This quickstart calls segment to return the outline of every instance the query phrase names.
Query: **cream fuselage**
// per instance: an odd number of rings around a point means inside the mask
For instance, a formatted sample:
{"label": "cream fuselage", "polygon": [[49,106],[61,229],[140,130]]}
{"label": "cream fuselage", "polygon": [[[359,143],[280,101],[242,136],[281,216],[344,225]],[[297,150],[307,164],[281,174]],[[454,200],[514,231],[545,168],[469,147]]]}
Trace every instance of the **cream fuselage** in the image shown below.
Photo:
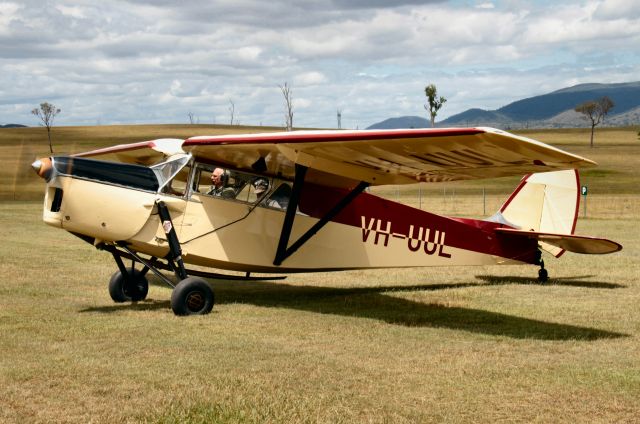
{"label": "cream fuselage", "polygon": [[[230,270],[261,272],[295,272],[368,268],[534,263],[537,243],[521,243],[491,230],[495,224],[482,221],[453,219],[435,215],[365,193],[361,194],[335,218],[279,266],[273,265],[286,211],[281,209],[211,196],[189,189],[181,196],[149,191],[61,174],[48,184],[44,204],[44,220],[47,224],[96,239],[94,244],[124,242],[134,251],[163,258],[169,251],[167,238],[157,211],[156,202],[162,201],[167,205],[180,242],[185,263]],[[304,186],[299,209],[294,221],[289,245],[296,240],[322,217],[343,195],[343,191],[309,184]],[[56,187],[62,190],[63,196],[58,211],[51,211]]]}

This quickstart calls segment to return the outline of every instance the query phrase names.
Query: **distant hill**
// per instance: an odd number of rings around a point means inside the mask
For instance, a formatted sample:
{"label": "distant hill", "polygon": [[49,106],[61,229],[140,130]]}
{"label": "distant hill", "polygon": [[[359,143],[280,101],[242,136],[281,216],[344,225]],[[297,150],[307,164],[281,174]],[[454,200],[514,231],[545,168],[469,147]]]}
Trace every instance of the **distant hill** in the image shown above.
{"label": "distant hill", "polygon": [[[618,126],[640,124],[640,82],[613,84],[582,84],[558,90],[550,93],[519,100],[495,110],[487,110],[476,108],[469,109],[437,123],[438,127],[475,126],[489,126],[508,129],[525,128],[548,128],[583,127],[588,125],[582,115],[575,112],[574,108],[583,102],[607,96],[614,101],[615,106],[610,112],[603,125]],[[400,126],[389,126],[389,121],[393,119],[393,123],[403,124],[405,118],[416,118],[414,117],[400,117],[386,120],[373,125],[368,128],[400,128]],[[430,126],[425,118],[425,127]],[[377,127],[387,122],[386,127]]]}
{"label": "distant hill", "polygon": [[16,124],[7,124],[5,125],[0,125],[0,128],[18,128],[27,127],[26,125]]}
{"label": "distant hill", "polygon": [[406,128],[425,128],[430,127],[430,121],[424,118],[416,116],[402,116],[404,117],[390,118],[385,120],[381,122],[374,124],[366,129],[383,129]]}

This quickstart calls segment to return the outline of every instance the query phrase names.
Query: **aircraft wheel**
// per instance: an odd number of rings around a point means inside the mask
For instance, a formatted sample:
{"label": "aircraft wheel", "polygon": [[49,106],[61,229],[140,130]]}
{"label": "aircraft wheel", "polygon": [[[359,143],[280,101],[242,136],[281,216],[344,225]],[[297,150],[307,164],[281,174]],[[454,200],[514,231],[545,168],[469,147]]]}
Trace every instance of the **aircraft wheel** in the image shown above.
{"label": "aircraft wheel", "polygon": [[127,268],[128,278],[125,278],[119,270],[114,273],[111,278],[109,284],[109,293],[114,302],[119,303],[130,301],[140,301],[145,299],[148,293],[148,281],[141,271],[130,267]]}
{"label": "aircraft wheel", "polygon": [[548,271],[545,269],[543,268],[539,270],[538,275],[538,280],[540,283],[544,283],[548,281]]}
{"label": "aircraft wheel", "polygon": [[208,283],[202,279],[197,277],[188,277],[177,284],[172,293],[171,300],[171,306],[174,313],[181,316],[188,315],[201,315],[208,314],[212,309],[215,301],[214,292]]}

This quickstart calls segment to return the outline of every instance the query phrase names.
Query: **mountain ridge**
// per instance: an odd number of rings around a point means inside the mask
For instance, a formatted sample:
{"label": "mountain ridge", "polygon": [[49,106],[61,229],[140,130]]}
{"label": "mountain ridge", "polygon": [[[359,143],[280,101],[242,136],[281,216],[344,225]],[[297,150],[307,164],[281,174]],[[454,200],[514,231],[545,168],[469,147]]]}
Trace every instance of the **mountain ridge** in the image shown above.
{"label": "mountain ridge", "polygon": [[[586,83],[564,88],[548,93],[517,100],[494,110],[487,110],[479,108],[471,108],[437,123],[437,127],[476,126],[488,126],[506,129],[523,128],[551,128],[584,127],[589,125],[588,120],[582,115],[574,111],[575,107],[583,102],[607,96],[614,101],[615,106],[607,117],[602,125],[609,126],[631,125],[640,123],[640,81],[635,82],[607,84],[593,83]],[[430,127],[428,119],[414,116],[390,118],[372,125],[368,129],[401,128],[419,128]]]}

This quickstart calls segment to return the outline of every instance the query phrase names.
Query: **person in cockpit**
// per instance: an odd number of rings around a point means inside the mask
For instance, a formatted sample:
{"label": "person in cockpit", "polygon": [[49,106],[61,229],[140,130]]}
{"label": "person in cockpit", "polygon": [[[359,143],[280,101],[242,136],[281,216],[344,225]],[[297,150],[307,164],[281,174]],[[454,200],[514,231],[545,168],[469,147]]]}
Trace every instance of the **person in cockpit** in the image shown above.
{"label": "person in cockpit", "polygon": [[228,171],[221,168],[215,168],[211,175],[212,186],[207,194],[216,196],[224,198],[235,198],[236,193],[233,187],[228,186],[228,180],[229,176]]}

